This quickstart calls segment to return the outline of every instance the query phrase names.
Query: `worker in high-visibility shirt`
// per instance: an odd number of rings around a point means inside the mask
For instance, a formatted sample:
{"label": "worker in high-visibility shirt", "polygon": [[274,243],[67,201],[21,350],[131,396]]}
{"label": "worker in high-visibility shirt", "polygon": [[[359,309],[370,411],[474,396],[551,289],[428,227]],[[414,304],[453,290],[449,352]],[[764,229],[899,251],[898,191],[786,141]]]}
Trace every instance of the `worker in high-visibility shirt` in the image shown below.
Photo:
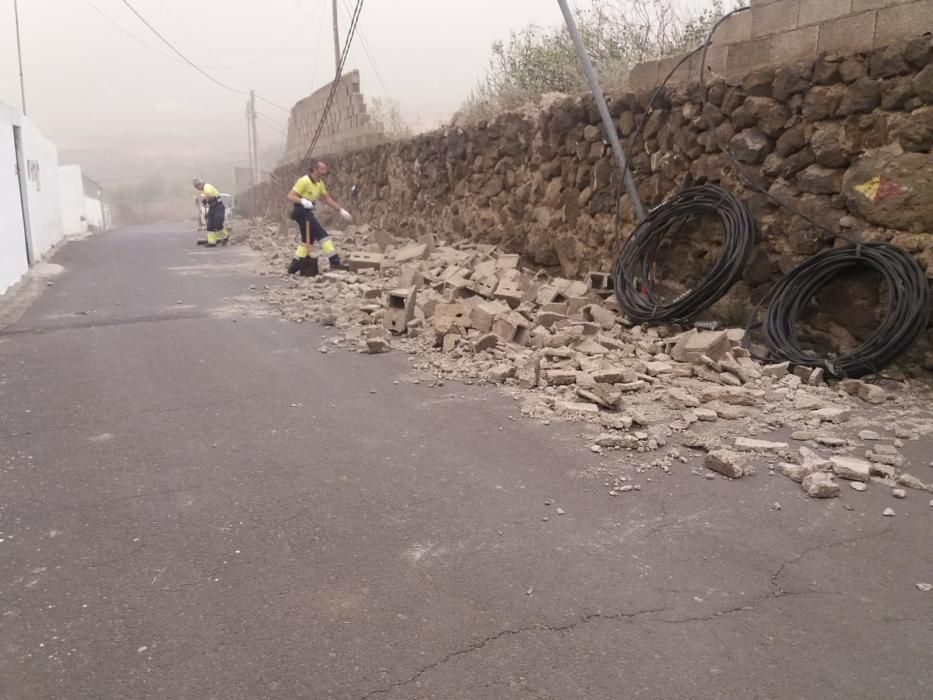
{"label": "worker in high-visibility shirt", "polygon": [[341,260],[329,235],[314,214],[315,202],[322,201],[335,210],[347,221],[352,221],[352,216],[335,201],[327,191],[323,178],[328,173],[327,164],[318,160],[311,160],[308,174],[298,179],[286,198],[294,204],[292,218],[296,221],[299,228],[299,243],[288,269],[289,275],[300,271],[303,276],[313,276],[319,273],[317,258],[309,254],[312,242],[317,241],[323,253],[328,257],[332,269],[342,268]]}
{"label": "worker in high-visibility shirt", "polygon": [[199,179],[194,179],[193,184],[195,189],[201,193],[201,198],[207,209],[206,217],[207,239],[207,246],[215,247],[219,241],[223,246],[228,243],[229,235],[225,225],[225,206],[221,198],[219,190],[213,186]]}

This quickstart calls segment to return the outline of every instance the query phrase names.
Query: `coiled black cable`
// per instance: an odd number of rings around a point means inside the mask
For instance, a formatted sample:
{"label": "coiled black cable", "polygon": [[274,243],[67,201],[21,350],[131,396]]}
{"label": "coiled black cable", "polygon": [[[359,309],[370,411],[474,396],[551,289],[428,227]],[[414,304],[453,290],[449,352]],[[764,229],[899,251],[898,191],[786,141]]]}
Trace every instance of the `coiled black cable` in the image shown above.
{"label": "coiled black cable", "polygon": [[[747,206],[731,193],[710,184],[684,189],[648,214],[625,243],[615,263],[612,274],[617,298],[630,321],[641,323],[676,323],[690,320],[720,299],[741,276],[758,237],[757,224]],[[719,257],[698,284],[669,303],[662,301],[656,288],[655,265],[661,246],[668,237],[677,233],[689,220],[708,216],[717,216],[723,227],[723,237]]]}
{"label": "coiled black cable", "polygon": [[[827,374],[837,378],[854,378],[878,372],[913,345],[926,329],[930,310],[929,286],[925,273],[911,256],[899,247],[885,243],[866,243],[825,250],[799,264],[780,279],[770,293],[761,332],[771,360],[789,362],[794,365],[824,369]],[[835,357],[820,357],[801,348],[796,326],[806,306],[818,292],[844,272],[860,268],[874,269],[881,274],[887,284],[887,309],[883,322],[863,343],[853,350]]]}

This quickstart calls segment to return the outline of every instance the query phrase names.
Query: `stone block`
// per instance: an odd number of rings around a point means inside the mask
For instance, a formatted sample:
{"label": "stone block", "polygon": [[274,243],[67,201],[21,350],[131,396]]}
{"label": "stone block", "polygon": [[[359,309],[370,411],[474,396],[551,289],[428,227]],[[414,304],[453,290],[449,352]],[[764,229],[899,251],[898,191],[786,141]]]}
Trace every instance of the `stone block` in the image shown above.
{"label": "stone block", "polygon": [[709,452],[705,459],[705,465],[707,469],[724,475],[730,478],[740,478],[744,476],[746,464],[745,459],[739,454],[729,450],[722,449]]}
{"label": "stone block", "polygon": [[425,257],[427,253],[427,245],[422,243],[417,243],[406,246],[394,252],[392,258],[398,263],[403,263]]}
{"label": "stone block", "polygon": [[798,26],[798,17],[800,10],[801,0],[777,0],[767,5],[755,8],[751,13],[744,13],[752,15],[751,28],[751,35],[748,39],[765,37],[775,34],[792,30]]}
{"label": "stone block", "polygon": [[773,62],[782,64],[815,61],[818,55],[819,34],[820,30],[819,26],[811,26],[780,34],[771,37],[771,50],[770,57]]}
{"label": "stone block", "polygon": [[486,277],[478,278],[474,276],[467,286],[473,292],[477,295],[488,299],[492,297],[499,283],[497,278],[493,277]]}
{"label": "stone block", "polygon": [[614,294],[614,282],[612,277],[609,273],[595,272],[591,271],[587,273],[585,280],[588,290],[595,293],[601,297],[607,297]]}
{"label": "stone block", "polygon": [[753,12],[749,11],[745,11],[734,15],[730,17],[720,25],[714,38],[715,42],[723,44],[731,44],[749,40],[753,38],[752,29],[752,24]]}
{"label": "stone block", "polygon": [[499,341],[498,336],[492,333],[488,333],[481,336],[473,342],[473,347],[474,353],[478,353],[496,347]]}
{"label": "stone block", "polygon": [[526,345],[530,338],[530,330],[528,322],[523,316],[515,312],[510,312],[499,317],[494,322],[492,328],[492,332],[498,336],[504,342],[509,343],[511,342],[520,345]]}
{"label": "stone block", "polygon": [[843,54],[870,49],[874,44],[875,27],[877,16],[876,12],[865,12],[863,13],[837,19],[826,23],[820,27],[818,49],[822,53],[836,53]]}
{"label": "stone block", "polygon": [[413,319],[416,304],[417,288],[392,290],[388,292],[383,320],[383,324],[386,329],[394,333],[403,334],[407,332],[407,324]]}
{"label": "stone block", "polygon": [[871,474],[871,463],[865,460],[855,458],[839,456],[834,456],[829,459],[832,463],[832,469],[840,478],[852,481],[868,482]]}
{"label": "stone block", "polygon": [[917,36],[933,27],[933,4],[928,0],[917,0],[919,1],[883,8],[878,11],[875,35],[875,47],[881,47]]}
{"label": "stone block", "polygon": [[576,383],[577,373],[575,370],[548,370],[543,373],[546,384],[553,386],[569,386]]}
{"label": "stone block", "polygon": [[831,475],[823,472],[816,472],[805,477],[802,482],[802,487],[809,497],[814,498],[834,498],[839,496],[840,490],[839,484],[835,481]]}
{"label": "stone block", "polygon": [[727,46],[726,71],[730,75],[743,74],[752,69],[768,65],[771,61],[771,37],[766,37]]}
{"label": "stone block", "polygon": [[503,302],[513,309],[517,308],[522,302],[524,297],[524,293],[519,287],[500,283],[496,290],[493,294],[493,298]]}
{"label": "stone block", "polygon": [[671,351],[672,358],[678,362],[697,362],[704,356],[717,360],[723,357],[730,348],[728,334],[724,331],[717,331],[701,332],[697,331],[683,334]]}
{"label": "stone block", "polygon": [[811,1],[801,0],[798,19],[798,26],[803,27],[828,21],[849,15],[852,10],[852,0],[823,0]]}
{"label": "stone block", "polygon": [[495,301],[489,301],[476,305],[470,312],[471,325],[481,332],[490,332],[495,319],[501,315],[508,313],[509,307],[502,303]]}
{"label": "stone block", "polygon": [[366,269],[380,269],[385,259],[383,254],[360,252],[355,252],[348,255],[347,263],[350,270],[356,272]]}

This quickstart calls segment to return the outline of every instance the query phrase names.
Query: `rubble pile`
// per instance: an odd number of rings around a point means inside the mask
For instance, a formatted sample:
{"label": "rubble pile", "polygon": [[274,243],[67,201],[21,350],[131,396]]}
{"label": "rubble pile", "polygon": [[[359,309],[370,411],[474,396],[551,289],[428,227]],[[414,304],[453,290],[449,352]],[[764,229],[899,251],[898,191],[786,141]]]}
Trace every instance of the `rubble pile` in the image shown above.
{"label": "rubble pile", "polygon": [[[263,289],[264,299],[292,321],[321,323],[338,331],[327,343],[373,355],[398,350],[410,353],[417,380],[480,382],[503,386],[520,402],[522,414],[547,421],[559,418],[595,424],[601,431],[589,446],[597,454],[624,451],[642,453],[642,465],[668,472],[673,464],[687,462],[679,447],[704,456],[705,468],[734,480],[762,470],[792,478],[812,498],[839,496],[838,480],[933,491],[933,487],[906,471],[911,466],[900,450],[906,442],[933,433],[933,422],[923,412],[914,386],[907,401],[907,382],[846,380],[828,385],[822,371],[759,363],[743,345],[743,329],[699,330],[695,328],[631,326],[619,311],[609,275],[592,271],[584,282],[524,269],[518,255],[501,253],[494,246],[467,242],[450,246],[431,237],[404,240],[367,227],[353,227],[335,236],[349,271],[331,271],[314,278],[291,278]],[[273,226],[255,226],[243,238],[263,255],[268,272],[281,277],[290,255],[289,238]],[[619,479],[608,485],[612,496],[634,489]],[[754,437],[774,433],[786,436],[781,442]],[[887,426],[894,435],[881,436],[877,426]]]}

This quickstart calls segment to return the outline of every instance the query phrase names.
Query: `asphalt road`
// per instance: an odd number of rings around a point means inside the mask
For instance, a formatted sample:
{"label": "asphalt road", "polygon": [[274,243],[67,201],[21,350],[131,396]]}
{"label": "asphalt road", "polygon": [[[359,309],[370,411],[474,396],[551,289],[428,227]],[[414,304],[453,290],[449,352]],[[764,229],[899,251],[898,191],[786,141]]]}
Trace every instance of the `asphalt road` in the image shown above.
{"label": "asphalt road", "polygon": [[[181,226],[121,229],[67,245],[53,259],[66,269],[16,323],[0,331],[0,698],[338,698],[342,699],[875,698],[933,698],[933,595],[915,584],[933,581],[933,510],[925,493],[895,503],[881,488],[829,502],[808,500],[786,478],[761,475],[735,482],[697,477],[687,467],[645,482],[641,490],[610,499],[601,480],[584,476],[595,461],[575,427],[507,419],[518,407],[493,388],[406,383],[409,358],[400,353],[378,356],[319,351],[325,330],[264,315],[248,286],[270,282],[254,275],[251,254],[240,247],[208,251],[193,247],[194,232]],[[895,518],[880,517],[889,504],[898,510]]]}

